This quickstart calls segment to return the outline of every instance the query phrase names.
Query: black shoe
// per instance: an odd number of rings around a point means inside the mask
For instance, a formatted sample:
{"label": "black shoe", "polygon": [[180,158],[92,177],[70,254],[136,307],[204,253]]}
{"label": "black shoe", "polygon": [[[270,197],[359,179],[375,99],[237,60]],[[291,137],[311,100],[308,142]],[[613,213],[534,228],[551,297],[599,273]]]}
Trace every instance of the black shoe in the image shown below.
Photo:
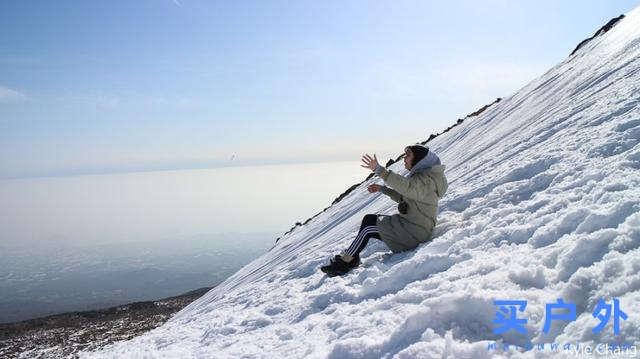
{"label": "black shoe", "polygon": [[358,253],[355,257],[353,257],[352,261],[347,263],[343,260],[341,255],[335,255],[334,258],[330,259],[330,263],[333,263],[339,260],[342,262],[346,263],[355,267],[359,266],[361,263],[360,258]]}
{"label": "black shoe", "polygon": [[321,267],[321,270],[325,273],[330,277],[346,274],[348,272],[352,269],[356,267],[360,264],[360,259],[358,255],[353,258],[351,262],[345,262],[340,255],[336,255],[332,260],[331,258],[331,264]]}

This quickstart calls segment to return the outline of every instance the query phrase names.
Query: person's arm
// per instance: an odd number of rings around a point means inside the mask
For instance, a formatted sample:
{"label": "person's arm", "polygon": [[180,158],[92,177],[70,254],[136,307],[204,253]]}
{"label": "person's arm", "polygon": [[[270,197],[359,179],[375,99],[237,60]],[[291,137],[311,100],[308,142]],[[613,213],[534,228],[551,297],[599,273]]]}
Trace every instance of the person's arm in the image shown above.
{"label": "person's arm", "polygon": [[400,204],[402,197],[399,193],[392,189],[388,187],[384,186],[383,185],[380,189],[381,192],[388,196],[394,201]]}
{"label": "person's arm", "polygon": [[419,173],[410,177],[404,177],[379,165],[375,168],[375,173],[380,176],[389,187],[396,191],[399,195],[416,200],[422,200],[429,191],[435,190],[435,185],[429,176]]}

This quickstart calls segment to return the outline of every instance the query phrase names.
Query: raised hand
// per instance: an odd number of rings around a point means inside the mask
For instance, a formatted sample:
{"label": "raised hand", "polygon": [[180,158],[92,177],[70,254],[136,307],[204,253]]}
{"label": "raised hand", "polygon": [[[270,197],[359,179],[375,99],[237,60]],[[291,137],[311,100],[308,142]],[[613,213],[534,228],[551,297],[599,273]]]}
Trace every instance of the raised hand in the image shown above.
{"label": "raised hand", "polygon": [[361,167],[368,168],[372,171],[376,171],[375,170],[378,165],[378,163],[376,155],[374,154],[372,158],[369,154],[365,154],[362,158],[364,165],[361,165]]}

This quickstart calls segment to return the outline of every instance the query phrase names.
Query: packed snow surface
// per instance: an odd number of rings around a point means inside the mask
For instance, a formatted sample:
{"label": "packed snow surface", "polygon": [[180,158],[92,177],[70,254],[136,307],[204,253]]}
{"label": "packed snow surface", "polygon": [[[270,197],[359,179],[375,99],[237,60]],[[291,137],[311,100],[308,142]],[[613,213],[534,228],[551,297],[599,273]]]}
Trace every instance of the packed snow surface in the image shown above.
{"label": "packed snow surface", "polygon": [[[163,326],[144,335],[84,356],[99,358],[144,357],[211,358],[426,358],[541,357],[570,354],[560,351],[514,349],[515,345],[550,343],[588,346],[606,342],[640,345],[640,57],[640,7],[631,12],[608,32],[591,40],[577,52],[511,96],[428,142],[446,166],[449,190],[442,202],[433,241],[408,252],[393,254],[380,242],[375,240],[362,252],[363,264],[345,277],[329,278],[317,269],[353,240],[365,213],[395,214],[396,204],[380,193],[370,194],[365,187],[382,180],[375,176],[314,219],[281,238],[275,247],[183,310]],[[526,319],[526,335],[514,330],[495,335],[496,300],[527,300],[527,306],[517,317]],[[611,305],[613,297],[619,299],[619,307],[629,318],[620,320],[620,333],[613,334],[613,314],[606,327],[597,333],[591,330],[601,322],[592,315],[600,299]],[[576,305],[576,320],[555,320],[544,334],[545,304],[556,303],[558,298]],[[507,350],[490,350],[491,343],[512,346]],[[401,160],[390,169],[406,175]]]}

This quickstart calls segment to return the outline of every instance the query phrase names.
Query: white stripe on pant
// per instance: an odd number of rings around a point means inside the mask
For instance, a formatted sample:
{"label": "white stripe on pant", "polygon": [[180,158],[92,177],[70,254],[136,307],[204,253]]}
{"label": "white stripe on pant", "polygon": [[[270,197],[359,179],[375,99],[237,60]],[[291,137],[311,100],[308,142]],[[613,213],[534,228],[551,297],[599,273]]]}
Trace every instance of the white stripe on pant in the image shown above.
{"label": "white stripe on pant", "polygon": [[376,235],[378,231],[377,226],[373,225],[369,226],[367,226],[362,229],[358,234],[355,240],[354,241],[347,250],[346,253],[352,256],[355,256],[356,252],[362,244],[363,240],[364,241],[368,234],[376,233]]}

